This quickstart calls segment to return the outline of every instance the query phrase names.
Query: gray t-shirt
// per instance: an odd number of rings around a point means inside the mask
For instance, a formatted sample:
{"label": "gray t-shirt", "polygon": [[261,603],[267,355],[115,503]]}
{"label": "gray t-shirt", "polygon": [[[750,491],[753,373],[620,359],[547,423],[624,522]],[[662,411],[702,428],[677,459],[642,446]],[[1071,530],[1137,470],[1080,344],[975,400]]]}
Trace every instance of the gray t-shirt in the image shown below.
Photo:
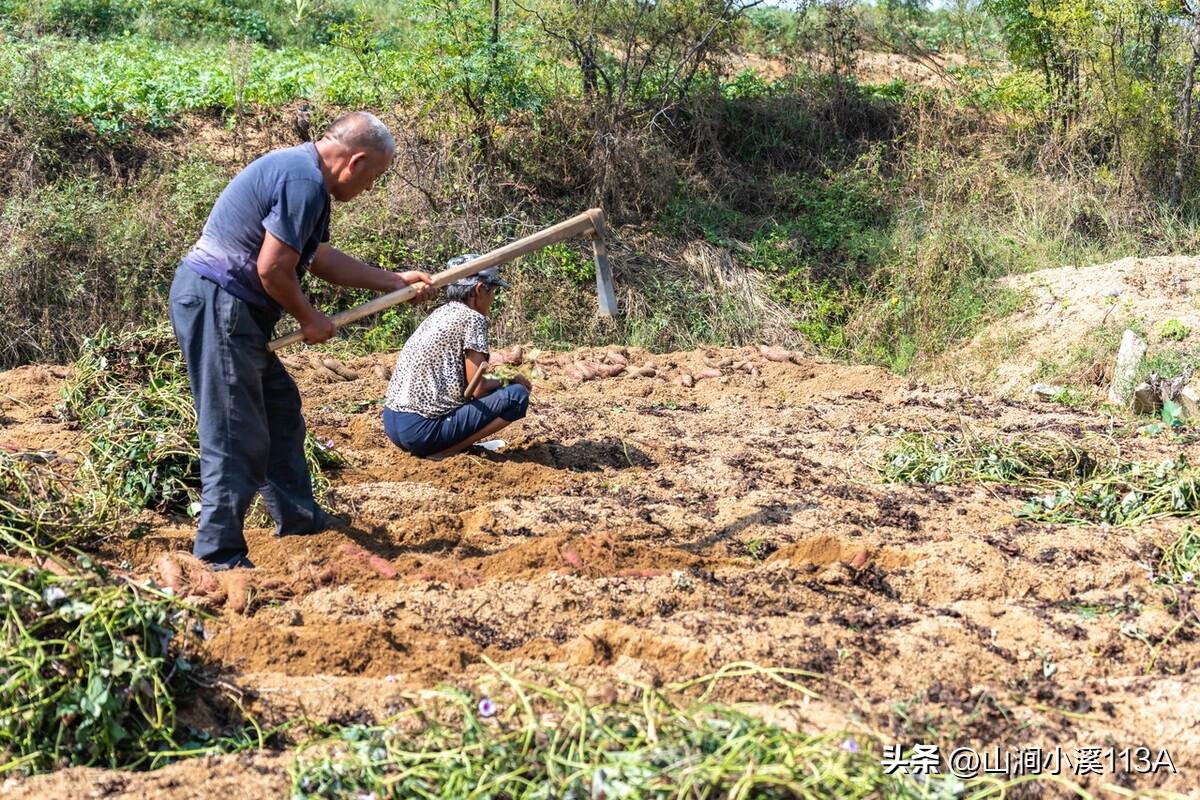
{"label": "gray t-shirt", "polygon": [[298,273],[302,274],[311,261],[320,243],[329,241],[331,201],[325,185],[315,144],[308,143],[266,154],[252,162],[229,182],[213,206],[200,238],[182,262],[244,301],[262,309],[277,321],[282,309],[263,287],[257,269],[257,259],[267,231],[300,254]]}
{"label": "gray t-shirt", "polygon": [[464,403],[463,395],[466,385],[464,358],[467,350],[488,354],[488,319],[461,302],[449,302],[435,310],[417,329],[407,341],[397,359],[385,398],[385,406],[393,411],[417,413],[428,418],[436,418],[452,412]]}

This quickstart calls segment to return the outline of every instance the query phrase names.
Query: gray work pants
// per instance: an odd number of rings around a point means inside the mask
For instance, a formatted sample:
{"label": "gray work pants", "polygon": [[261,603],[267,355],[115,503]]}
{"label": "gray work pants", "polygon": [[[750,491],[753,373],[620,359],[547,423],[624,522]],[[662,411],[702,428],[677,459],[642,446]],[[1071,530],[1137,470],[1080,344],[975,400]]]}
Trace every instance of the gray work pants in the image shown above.
{"label": "gray work pants", "polygon": [[181,264],[170,289],[170,318],[185,359],[199,426],[201,489],[201,509],[193,552],[197,557],[216,564],[231,564],[248,553],[243,533],[244,517],[257,491],[277,524],[277,535],[312,532],[322,514],[313,498],[311,477],[304,456],[305,431],[298,389],[277,356],[266,348],[274,327],[248,304]]}

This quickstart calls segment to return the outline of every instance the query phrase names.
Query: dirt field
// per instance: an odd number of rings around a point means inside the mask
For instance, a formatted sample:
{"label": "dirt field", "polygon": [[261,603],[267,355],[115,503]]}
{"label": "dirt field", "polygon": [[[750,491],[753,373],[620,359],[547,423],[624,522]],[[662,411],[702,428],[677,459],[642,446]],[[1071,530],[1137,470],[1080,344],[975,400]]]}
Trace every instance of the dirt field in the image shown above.
{"label": "dirt field", "polygon": [[[510,444],[503,453],[429,462],[406,456],[387,442],[377,416],[385,381],[372,370],[388,357],[347,362],[363,378],[331,383],[308,368],[297,371],[311,428],[348,458],[351,466],[334,474],[334,508],[353,517],[353,530],[279,540],[264,528],[247,532],[256,569],[243,613],[225,606],[209,629],[211,653],[247,693],[247,706],[268,723],[303,713],[320,720],[382,720],[401,692],[446,682],[469,686],[491,674],[484,657],[523,675],[558,674],[603,693],[627,679],[656,684],[707,674],[735,660],[798,667],[827,677],[808,683],[820,699],[789,697],[764,680],[728,681],[718,691],[721,700],[783,705],[770,713],[805,730],[874,730],[889,742],[1012,748],[1144,747],[1168,749],[1179,774],[1107,774],[1078,779],[1094,792],[1106,785],[1191,792],[1200,781],[1200,642],[1182,637],[1154,646],[1179,623],[1140,567],[1182,522],[1115,530],[1036,525],[1013,517],[1022,496],[1006,487],[916,487],[882,484],[873,468],[889,443],[880,426],[960,428],[1009,434],[1051,430],[1076,439],[1090,431],[1112,433],[1107,418],[907,382],[878,370],[809,360],[774,364],[753,351],[707,351],[656,356],[630,352],[630,362],[658,361],[658,378],[619,377],[582,383],[563,373],[575,355],[544,354],[528,419],[501,434]],[[4,797],[144,797],[286,797],[290,752],[248,754],[183,762],[149,775],[78,769],[0,784]],[[65,369],[28,367],[0,374],[0,443],[70,453],[76,437],[52,416]],[[109,554],[152,576],[163,554],[191,547],[187,523],[150,517],[154,530],[140,541],[111,543]],[[727,357],[752,360],[758,375],[734,370],[685,388],[677,379]],[[1120,440],[1127,458],[1161,458],[1167,445],[1132,438]],[[1053,788],[1023,787],[1024,796],[1057,796]]]}

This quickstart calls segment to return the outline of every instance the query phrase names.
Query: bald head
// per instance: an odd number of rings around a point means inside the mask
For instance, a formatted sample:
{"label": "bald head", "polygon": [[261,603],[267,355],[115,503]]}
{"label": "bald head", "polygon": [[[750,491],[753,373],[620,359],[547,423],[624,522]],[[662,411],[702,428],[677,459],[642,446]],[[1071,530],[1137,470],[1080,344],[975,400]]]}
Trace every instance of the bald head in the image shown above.
{"label": "bald head", "polygon": [[351,112],[337,119],[315,145],[328,192],[338,201],[350,200],[365,191],[369,191],[388,168],[395,154],[395,142],[388,128],[372,114],[365,112]]}
{"label": "bald head", "polygon": [[323,138],[341,145],[346,151],[366,151],[391,158],[395,151],[395,141],[387,127],[373,114],[366,112],[350,112],[337,119],[326,132]]}

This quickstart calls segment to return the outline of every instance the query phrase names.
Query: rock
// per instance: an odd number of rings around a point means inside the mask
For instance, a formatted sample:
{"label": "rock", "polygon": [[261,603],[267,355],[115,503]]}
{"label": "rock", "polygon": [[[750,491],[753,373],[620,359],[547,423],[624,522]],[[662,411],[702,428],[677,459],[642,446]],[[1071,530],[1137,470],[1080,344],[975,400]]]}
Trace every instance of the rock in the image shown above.
{"label": "rock", "polygon": [[1192,422],[1200,420],[1200,392],[1190,384],[1182,388],[1175,400],[1180,407],[1179,420],[1186,422]]}
{"label": "rock", "polygon": [[687,388],[690,388],[694,386],[695,381],[692,375],[688,374],[684,374],[680,377],[679,381],[681,385]]}
{"label": "rock", "polygon": [[1125,329],[1116,361],[1107,400],[1114,405],[1127,406],[1131,401],[1139,368],[1147,350],[1147,344],[1131,330]]}
{"label": "rock", "polygon": [[1161,401],[1154,389],[1147,383],[1141,383],[1135,389],[1133,395],[1133,411],[1138,414],[1156,414],[1161,406]]}
{"label": "rock", "polygon": [[1028,390],[1031,394],[1044,399],[1050,399],[1058,395],[1064,391],[1064,387],[1039,382],[1030,386]]}

